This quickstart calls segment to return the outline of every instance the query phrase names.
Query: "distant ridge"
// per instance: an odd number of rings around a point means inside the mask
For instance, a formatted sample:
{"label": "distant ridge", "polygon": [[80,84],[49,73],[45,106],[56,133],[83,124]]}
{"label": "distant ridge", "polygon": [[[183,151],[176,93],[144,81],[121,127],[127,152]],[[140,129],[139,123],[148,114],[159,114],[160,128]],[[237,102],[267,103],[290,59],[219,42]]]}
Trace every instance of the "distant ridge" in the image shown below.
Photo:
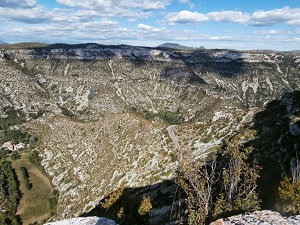
{"label": "distant ridge", "polygon": [[8,43],[1,41],[0,40],[0,44],[8,44]]}
{"label": "distant ridge", "polygon": [[166,43],[162,44],[156,47],[163,48],[168,48],[175,49],[188,50],[203,49],[205,49],[205,47],[201,46],[198,48],[190,47],[181,45],[177,43]]}

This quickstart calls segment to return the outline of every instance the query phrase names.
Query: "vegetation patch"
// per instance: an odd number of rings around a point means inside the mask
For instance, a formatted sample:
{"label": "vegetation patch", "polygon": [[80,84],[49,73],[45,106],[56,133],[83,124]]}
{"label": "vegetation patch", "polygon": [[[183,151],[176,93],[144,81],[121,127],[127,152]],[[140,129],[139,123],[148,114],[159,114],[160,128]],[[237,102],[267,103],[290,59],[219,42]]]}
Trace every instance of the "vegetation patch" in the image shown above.
{"label": "vegetation patch", "polygon": [[19,182],[17,178],[16,173],[10,162],[5,159],[2,159],[0,163],[0,172],[1,170],[0,177],[0,206],[1,210],[0,215],[0,224],[8,224],[21,225],[21,218],[17,215],[16,214],[18,205],[20,200],[21,194],[19,190]]}
{"label": "vegetation patch", "polygon": [[31,184],[29,180],[29,175],[28,171],[26,167],[21,166],[20,168],[23,178],[25,184],[25,188],[28,190],[31,190],[32,186],[32,182]]}
{"label": "vegetation patch", "polygon": [[19,205],[17,214],[22,218],[23,224],[30,224],[36,222],[41,222],[45,220],[50,217],[52,213],[48,203],[49,199],[52,197],[52,193],[53,189],[49,180],[43,173],[40,169],[30,162],[29,158],[34,158],[34,156],[24,154],[22,159],[18,160],[13,163],[13,166],[17,172],[18,178],[21,182],[20,185],[20,189],[22,193],[22,197]]}
{"label": "vegetation patch", "polygon": [[156,118],[158,118],[171,125],[175,125],[183,123],[183,118],[179,112],[175,112],[167,110],[163,110],[158,112],[159,113],[154,113],[145,109],[141,110],[134,107],[132,107],[131,110],[132,112],[145,119],[148,120],[152,121],[153,120]]}
{"label": "vegetation patch", "polygon": [[10,141],[13,144],[23,143],[25,144],[29,144],[31,136],[32,135],[28,133],[19,129],[7,129],[3,131],[2,131],[0,135],[0,142],[1,146],[4,142]]}
{"label": "vegetation patch", "polygon": [[22,111],[14,109],[13,107],[6,107],[8,108],[4,108],[4,110],[7,116],[6,118],[0,118],[0,130],[5,130],[12,126],[24,123],[26,121],[26,117],[24,113]]}

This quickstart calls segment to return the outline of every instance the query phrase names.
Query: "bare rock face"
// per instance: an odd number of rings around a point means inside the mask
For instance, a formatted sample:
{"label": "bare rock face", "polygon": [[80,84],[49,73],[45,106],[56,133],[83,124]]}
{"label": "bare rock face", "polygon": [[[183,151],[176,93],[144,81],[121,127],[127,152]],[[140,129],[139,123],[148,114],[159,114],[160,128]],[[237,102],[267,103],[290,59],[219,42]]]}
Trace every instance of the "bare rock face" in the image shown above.
{"label": "bare rock face", "polygon": [[110,220],[106,218],[102,217],[101,218],[97,217],[87,217],[85,218],[73,218],[60,221],[56,222],[47,223],[44,225],[118,225],[112,220]]}
{"label": "bare rock face", "polygon": [[220,219],[214,222],[210,223],[210,225],[259,225],[257,224],[266,225],[275,225],[279,224],[286,225],[293,225],[300,224],[300,215],[288,217],[284,217],[282,216],[277,212],[266,210],[262,210],[264,211],[256,211],[252,213],[246,213],[234,216],[228,218]]}
{"label": "bare rock face", "polygon": [[296,137],[300,135],[300,115],[299,117],[300,111],[300,107],[299,102],[300,92],[298,91],[296,91],[292,93],[284,93],[282,97],[282,101],[281,104],[286,106],[288,114],[286,115],[289,119],[289,126],[291,135],[295,136]]}

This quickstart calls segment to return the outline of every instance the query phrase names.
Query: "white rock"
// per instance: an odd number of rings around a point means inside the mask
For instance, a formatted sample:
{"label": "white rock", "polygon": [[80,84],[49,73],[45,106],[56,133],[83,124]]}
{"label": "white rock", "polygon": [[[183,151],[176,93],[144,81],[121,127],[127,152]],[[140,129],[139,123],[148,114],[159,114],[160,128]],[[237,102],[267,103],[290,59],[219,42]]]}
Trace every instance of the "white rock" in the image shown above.
{"label": "white rock", "polygon": [[43,225],[119,225],[112,220],[102,217],[77,217],[79,218],[74,218],[63,220],[62,221],[47,223]]}
{"label": "white rock", "polygon": [[272,211],[268,210],[264,210],[262,211],[256,211],[252,213],[247,213],[241,214],[227,218],[223,219],[220,219],[214,222],[210,223],[210,225],[256,225],[260,224],[263,225],[278,225],[276,224],[293,225],[300,224],[300,215],[289,217],[284,217],[282,216],[277,212]]}

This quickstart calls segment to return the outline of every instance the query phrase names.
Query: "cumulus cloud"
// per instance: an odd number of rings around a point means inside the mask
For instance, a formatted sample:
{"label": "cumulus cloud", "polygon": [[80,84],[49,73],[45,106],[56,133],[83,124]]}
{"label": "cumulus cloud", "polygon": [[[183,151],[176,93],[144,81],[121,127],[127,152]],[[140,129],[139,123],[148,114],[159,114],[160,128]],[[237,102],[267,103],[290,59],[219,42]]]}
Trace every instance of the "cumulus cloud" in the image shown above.
{"label": "cumulus cloud", "polygon": [[78,0],[57,0],[58,3],[64,5],[71,7],[80,7],[85,9],[102,10],[110,10],[115,9],[122,10],[132,8],[146,10],[164,9],[167,5],[171,3],[171,0],[117,0],[119,1],[111,0],[84,0],[86,1]]}
{"label": "cumulus cloud", "polygon": [[[80,0],[57,0],[57,4],[58,2],[59,4],[71,7],[80,7],[86,9],[103,9],[112,7],[112,1],[108,0],[88,0],[84,1]],[[118,4],[117,2],[116,4]]]}
{"label": "cumulus cloud", "polygon": [[199,23],[207,21],[225,22],[238,23],[245,24],[251,26],[272,26],[281,23],[285,23],[289,25],[300,25],[300,8],[294,8],[284,7],[284,8],[265,11],[260,10],[252,13],[247,12],[233,11],[227,11],[211,12],[204,14],[197,12],[183,11],[170,13],[165,16],[165,19],[168,24],[185,23]]}
{"label": "cumulus cloud", "polygon": [[170,4],[170,0],[154,0],[156,1],[148,0],[117,0],[119,1],[111,0],[84,0],[86,1],[78,0],[56,0],[59,4],[67,6],[73,8],[77,7],[83,10],[87,10],[96,11],[104,17],[105,16],[113,17],[114,16],[126,18],[130,21],[134,21],[140,18],[148,18],[152,15],[151,10],[164,9],[166,5]]}
{"label": "cumulus cloud", "polygon": [[150,30],[153,28],[151,26],[143,24],[138,24],[137,28],[143,30]]}
{"label": "cumulus cloud", "polygon": [[[22,42],[27,41],[54,42],[52,43],[63,42],[69,43],[88,42],[96,42],[102,40],[114,40],[123,37],[128,31],[128,30],[119,26],[117,22],[109,20],[101,20],[99,21],[77,22],[69,23],[65,23],[64,26],[61,26],[56,23],[51,23],[41,26],[38,24],[32,24],[29,26],[19,26],[13,25],[13,22],[8,22],[8,26],[11,27],[10,32],[4,35],[8,38],[15,37],[10,40],[18,40]],[[4,34],[0,29],[0,36]]]}
{"label": "cumulus cloud", "polygon": [[156,28],[149,25],[142,24],[138,24],[137,27],[140,31],[146,31],[155,32],[159,32],[166,31],[166,29],[164,28]]}
{"label": "cumulus cloud", "polygon": [[209,19],[205,14],[204,14],[196,12],[192,12],[184,10],[184,11],[172,13],[167,14],[165,18],[168,24],[173,25],[177,23],[199,23],[210,20]]}
{"label": "cumulus cloud", "polygon": [[250,16],[249,17],[248,13],[244,13],[239,11],[222,11],[220,12],[212,12],[207,14],[208,18],[211,20],[219,22],[228,22],[241,23],[245,23],[249,20]]}
{"label": "cumulus cloud", "polygon": [[46,12],[43,8],[37,7],[31,9],[23,8],[19,9],[7,8],[0,8],[0,16],[11,19],[17,21],[21,21],[27,23],[41,23],[46,21],[50,21],[52,19],[52,15],[47,10]]}
{"label": "cumulus cloud", "polygon": [[1,0],[0,3],[0,7],[11,8],[31,8],[35,6],[36,6],[36,1],[34,0]]}
{"label": "cumulus cloud", "polygon": [[177,12],[173,13],[170,13],[165,16],[165,18],[168,24],[185,23],[199,23],[207,21],[227,22],[244,23],[248,21],[250,16],[246,13],[239,12],[233,11],[228,11],[212,12],[205,14],[200,13],[196,12],[192,12],[184,10],[184,11]]}
{"label": "cumulus cloud", "polygon": [[250,25],[257,26],[270,26],[284,22],[291,25],[295,25],[300,24],[300,8],[296,8],[292,9],[288,7],[283,7],[285,8],[271,10],[269,11],[257,11],[253,13],[249,22]]}

